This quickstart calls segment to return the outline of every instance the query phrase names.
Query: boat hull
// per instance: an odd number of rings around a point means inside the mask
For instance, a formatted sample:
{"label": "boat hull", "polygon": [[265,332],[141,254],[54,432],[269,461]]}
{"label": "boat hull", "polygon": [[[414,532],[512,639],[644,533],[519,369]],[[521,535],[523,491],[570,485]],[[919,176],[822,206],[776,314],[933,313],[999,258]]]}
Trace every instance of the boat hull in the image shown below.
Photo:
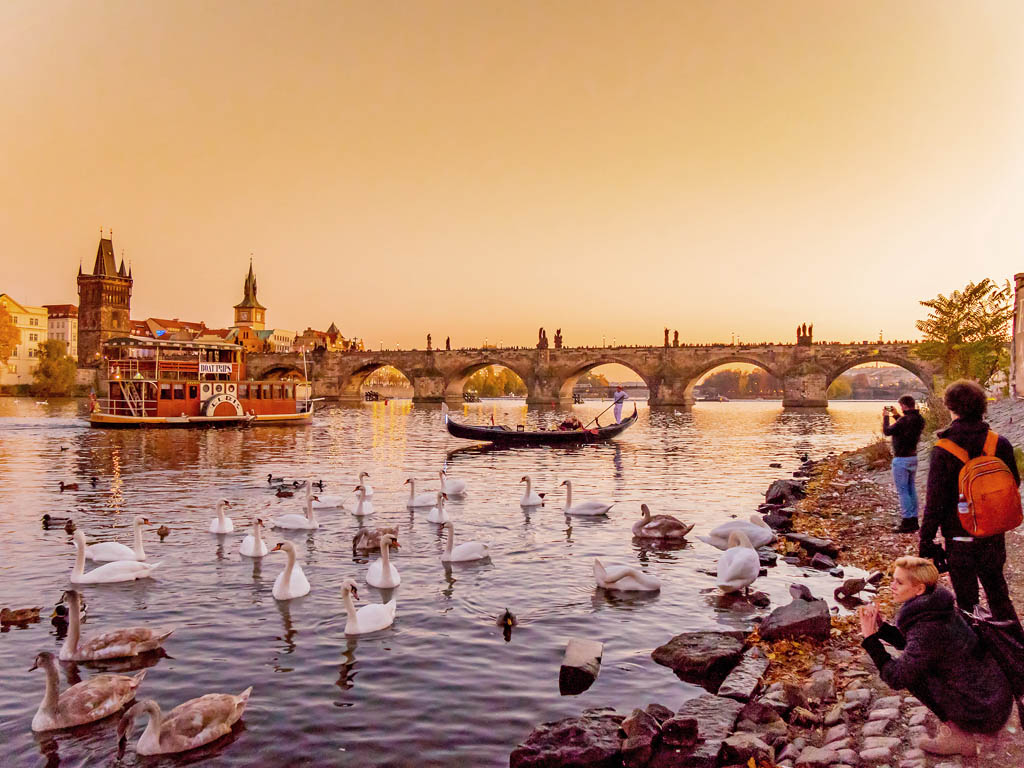
{"label": "boat hull", "polygon": [[636,422],[638,416],[635,406],[633,414],[619,423],[603,427],[583,430],[560,431],[556,430],[544,431],[515,431],[502,427],[473,426],[455,422],[446,414],[445,423],[448,431],[453,437],[487,442],[504,446],[570,446],[601,442],[612,438],[622,433]]}
{"label": "boat hull", "polygon": [[90,426],[102,428],[175,428],[261,425],[265,426],[300,426],[312,423],[312,412],[287,414],[276,414],[229,416],[141,417],[95,412],[89,415]]}

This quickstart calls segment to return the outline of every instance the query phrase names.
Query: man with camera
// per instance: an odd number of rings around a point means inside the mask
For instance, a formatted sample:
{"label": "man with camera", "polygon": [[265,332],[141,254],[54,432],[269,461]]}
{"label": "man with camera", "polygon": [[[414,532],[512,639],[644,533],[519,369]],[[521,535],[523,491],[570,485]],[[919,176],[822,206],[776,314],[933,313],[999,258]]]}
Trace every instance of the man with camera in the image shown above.
{"label": "man with camera", "polygon": [[[895,408],[887,405],[883,410],[883,434],[892,438],[892,448],[894,457],[892,463],[892,473],[901,508],[901,521],[899,526],[894,530],[898,533],[914,533],[919,530],[918,513],[918,499],[915,481],[918,462],[917,455],[917,446],[924,427],[924,419],[916,408],[915,399],[909,395],[904,395],[897,401],[902,414],[897,414]],[[896,417],[890,425],[890,416]]]}

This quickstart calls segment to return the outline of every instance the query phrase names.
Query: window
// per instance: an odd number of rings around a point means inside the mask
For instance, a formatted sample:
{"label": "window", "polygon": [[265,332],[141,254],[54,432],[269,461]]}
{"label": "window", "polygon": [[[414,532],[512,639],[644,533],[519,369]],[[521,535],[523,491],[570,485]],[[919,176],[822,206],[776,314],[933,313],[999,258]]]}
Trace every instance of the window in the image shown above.
{"label": "window", "polygon": [[252,387],[252,392],[251,397],[255,399],[261,399],[261,389],[259,384],[253,384]]}
{"label": "window", "polygon": [[184,385],[182,384],[173,384],[173,399],[178,400],[184,400],[185,396]]}
{"label": "window", "polygon": [[273,396],[275,399],[282,399],[283,395],[282,390],[282,385],[274,385],[273,389],[274,393]]}
{"label": "window", "polygon": [[291,384],[286,384],[284,388],[284,399],[293,399],[293,388]]}
{"label": "window", "polygon": [[160,400],[171,400],[171,385],[167,383],[161,383],[160,388]]}
{"label": "window", "polygon": [[190,400],[194,400],[198,398],[198,386],[195,384],[189,384],[188,395]]}
{"label": "window", "polygon": [[261,385],[262,395],[262,399],[271,399],[271,386],[267,384]]}
{"label": "window", "polygon": [[238,384],[238,399],[248,399],[249,396],[248,391],[249,389],[248,384]]}

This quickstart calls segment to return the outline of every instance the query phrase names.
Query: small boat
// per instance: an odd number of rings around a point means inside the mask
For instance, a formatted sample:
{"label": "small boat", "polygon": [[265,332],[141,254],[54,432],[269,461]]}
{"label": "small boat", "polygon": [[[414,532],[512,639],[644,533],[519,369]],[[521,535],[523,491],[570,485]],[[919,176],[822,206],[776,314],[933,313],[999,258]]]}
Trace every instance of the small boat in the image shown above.
{"label": "small boat", "polygon": [[623,432],[635,423],[638,417],[635,403],[633,414],[621,422],[606,426],[575,430],[548,430],[526,431],[521,428],[515,430],[503,425],[495,426],[475,426],[459,423],[453,420],[447,412],[444,413],[444,422],[449,433],[455,437],[490,442],[496,445],[508,446],[523,445],[544,445],[567,446],[599,442],[615,437]]}

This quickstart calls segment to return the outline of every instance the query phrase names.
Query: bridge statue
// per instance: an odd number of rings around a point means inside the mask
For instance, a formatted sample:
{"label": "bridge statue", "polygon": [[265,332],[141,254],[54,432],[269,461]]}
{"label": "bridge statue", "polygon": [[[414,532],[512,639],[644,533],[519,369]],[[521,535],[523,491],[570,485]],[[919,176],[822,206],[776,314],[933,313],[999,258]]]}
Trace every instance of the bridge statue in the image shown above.
{"label": "bridge statue", "polygon": [[667,326],[664,330],[664,347],[667,348],[669,347],[669,336],[670,330]]}
{"label": "bridge statue", "polygon": [[675,348],[679,348],[679,334],[678,330],[675,330],[673,336],[673,345],[671,345]]}
{"label": "bridge statue", "polygon": [[556,331],[554,339],[554,345],[555,349],[561,349],[563,341],[560,327]]}
{"label": "bridge statue", "polygon": [[430,351],[432,350],[432,342],[431,333],[430,335],[428,332],[426,342],[427,340],[427,350]]}
{"label": "bridge statue", "polygon": [[451,349],[450,336],[446,337],[445,345],[445,349],[446,351],[450,351]]}

